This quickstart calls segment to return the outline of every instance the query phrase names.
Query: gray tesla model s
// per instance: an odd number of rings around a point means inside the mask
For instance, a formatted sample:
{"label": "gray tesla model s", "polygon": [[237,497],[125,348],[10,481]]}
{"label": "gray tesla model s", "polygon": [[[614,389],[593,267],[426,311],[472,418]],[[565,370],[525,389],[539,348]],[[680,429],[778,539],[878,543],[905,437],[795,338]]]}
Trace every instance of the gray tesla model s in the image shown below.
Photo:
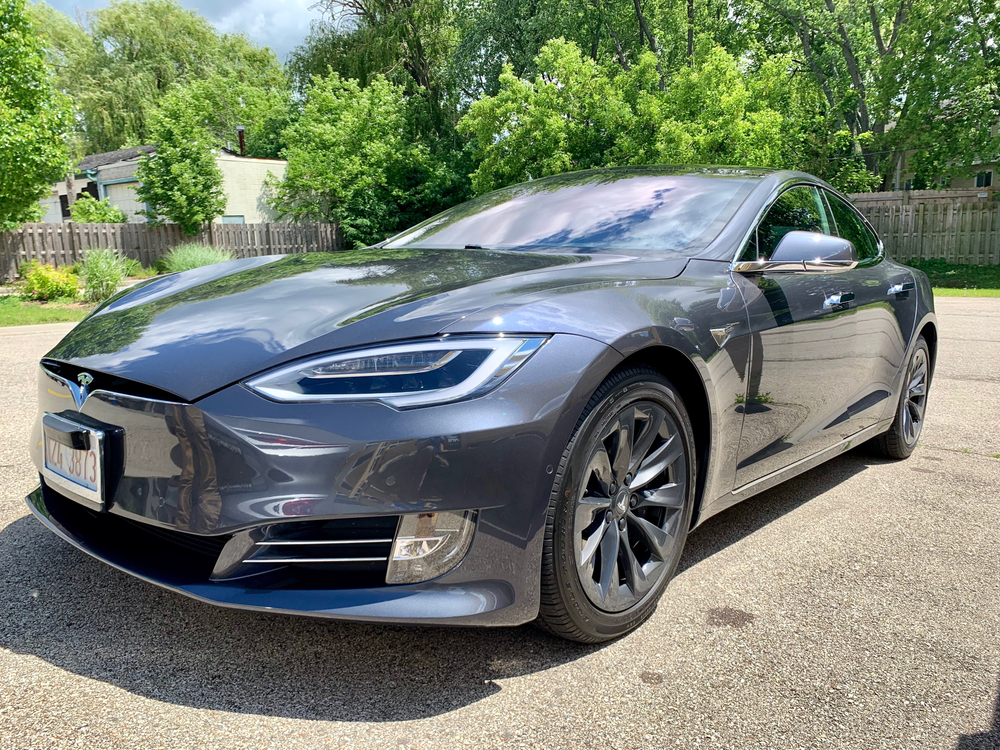
{"label": "gray tesla model s", "polygon": [[867,221],[832,187],[804,173],[737,168],[658,167],[588,171],[546,178],[497,191],[451,209],[375,247],[357,251],[248,258],[152,279],[109,300],[72,331],[39,363],[39,414],[30,445],[42,484],[26,500],[37,518],[59,536],[110,565],[179,593],[229,607],[355,620],[455,625],[514,625],[534,620],[560,636],[590,643],[626,634],[649,617],[675,570],[689,531],[710,516],[866,441],[885,457],[906,458],[920,435],[938,342],[931,290],[923,273],[892,261]]}

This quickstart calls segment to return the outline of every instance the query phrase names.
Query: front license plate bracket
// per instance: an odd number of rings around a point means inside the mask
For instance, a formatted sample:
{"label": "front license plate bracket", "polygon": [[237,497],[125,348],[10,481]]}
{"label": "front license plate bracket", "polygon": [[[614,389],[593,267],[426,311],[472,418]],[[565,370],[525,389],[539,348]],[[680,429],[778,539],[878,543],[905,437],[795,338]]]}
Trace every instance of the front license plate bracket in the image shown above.
{"label": "front license plate bracket", "polygon": [[106,445],[105,431],[59,415],[47,413],[42,418],[43,448],[42,473],[46,483],[62,494],[94,510],[103,511],[105,507],[105,494],[107,486]]}

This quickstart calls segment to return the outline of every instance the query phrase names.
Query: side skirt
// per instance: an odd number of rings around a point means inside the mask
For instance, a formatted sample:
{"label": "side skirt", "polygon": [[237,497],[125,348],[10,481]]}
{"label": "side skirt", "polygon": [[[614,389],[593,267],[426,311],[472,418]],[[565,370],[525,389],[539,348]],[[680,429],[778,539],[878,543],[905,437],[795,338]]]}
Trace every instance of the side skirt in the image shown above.
{"label": "side skirt", "polygon": [[885,431],[891,426],[892,419],[884,419],[825,449],[735,489],[718,498],[705,509],[705,513],[697,520],[697,525],[701,525],[707,519],[746,499],[772,488],[849,450]]}
{"label": "side skirt", "polygon": [[855,447],[886,430],[891,423],[891,419],[874,424],[835,444],[816,453],[735,489],[730,493],[731,505],[767,490],[795,476],[811,469]]}

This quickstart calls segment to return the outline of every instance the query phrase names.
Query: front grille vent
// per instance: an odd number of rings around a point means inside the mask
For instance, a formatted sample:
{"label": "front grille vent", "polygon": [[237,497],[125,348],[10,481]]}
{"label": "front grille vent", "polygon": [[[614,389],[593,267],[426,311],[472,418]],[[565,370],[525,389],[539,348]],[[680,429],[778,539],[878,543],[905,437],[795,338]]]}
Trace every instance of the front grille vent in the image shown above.
{"label": "front grille vent", "polygon": [[46,359],[41,362],[43,368],[64,380],[76,383],[78,375],[83,372],[88,372],[94,379],[87,389],[92,393],[98,390],[102,390],[143,399],[150,399],[174,403],[186,403],[183,399],[174,394],[162,389],[132,380],[86,368]]}
{"label": "front grille vent", "polygon": [[122,520],[133,528],[136,533],[150,535],[174,546],[180,547],[215,561],[230,538],[230,535],[216,536],[204,536],[181,532],[131,520],[123,517]]}
{"label": "front grille vent", "polygon": [[248,564],[277,564],[303,566],[316,570],[385,573],[398,521],[398,516],[289,522],[272,525],[263,529],[263,537],[255,543],[254,549],[243,561]]}

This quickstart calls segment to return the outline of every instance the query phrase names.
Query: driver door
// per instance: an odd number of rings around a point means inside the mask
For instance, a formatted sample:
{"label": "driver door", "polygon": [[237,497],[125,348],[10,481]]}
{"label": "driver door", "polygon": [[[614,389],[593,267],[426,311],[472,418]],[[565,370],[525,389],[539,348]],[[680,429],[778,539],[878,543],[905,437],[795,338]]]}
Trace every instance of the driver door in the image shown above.
{"label": "driver door", "polygon": [[[764,272],[741,275],[740,285],[747,307],[752,337],[751,364],[743,406],[744,415],[735,484],[738,488],[831,446],[852,434],[851,419],[843,417],[863,370],[856,332],[854,294],[851,272],[823,273],[802,271]],[[775,200],[752,234],[742,260],[767,260],[785,234],[795,230],[835,234],[819,189],[808,184],[789,188]]]}

